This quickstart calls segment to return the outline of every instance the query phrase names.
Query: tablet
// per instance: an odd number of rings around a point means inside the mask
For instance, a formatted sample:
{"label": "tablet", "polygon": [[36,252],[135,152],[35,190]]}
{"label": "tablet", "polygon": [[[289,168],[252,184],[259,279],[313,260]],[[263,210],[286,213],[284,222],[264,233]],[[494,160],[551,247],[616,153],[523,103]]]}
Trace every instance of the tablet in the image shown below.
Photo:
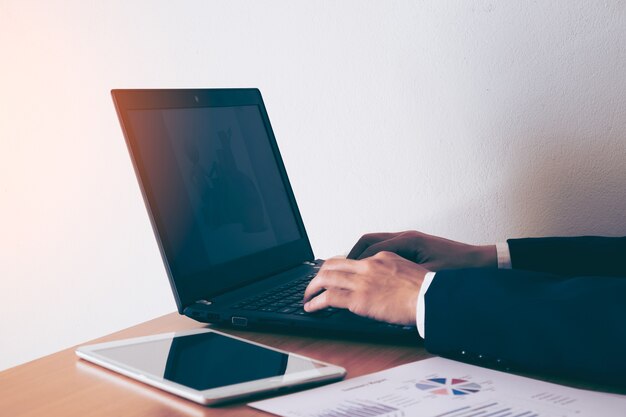
{"label": "tablet", "polygon": [[242,398],[250,395],[288,389],[307,384],[315,384],[342,379],[347,372],[343,368],[295,354],[276,349],[210,329],[203,328],[188,331],[162,334],[78,347],[76,354],[81,358],[134,379],[202,404],[211,405]]}

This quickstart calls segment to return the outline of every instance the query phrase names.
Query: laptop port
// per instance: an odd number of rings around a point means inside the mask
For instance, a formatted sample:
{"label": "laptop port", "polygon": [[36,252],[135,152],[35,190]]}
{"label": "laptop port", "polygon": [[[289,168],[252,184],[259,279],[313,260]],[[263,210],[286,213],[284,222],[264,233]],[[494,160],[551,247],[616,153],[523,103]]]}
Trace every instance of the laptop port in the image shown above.
{"label": "laptop port", "polygon": [[249,319],[242,317],[233,316],[231,320],[231,323],[236,326],[239,326],[246,327]]}
{"label": "laptop port", "polygon": [[207,313],[206,312],[205,319],[211,322],[219,322],[220,320],[220,315],[216,313]]}

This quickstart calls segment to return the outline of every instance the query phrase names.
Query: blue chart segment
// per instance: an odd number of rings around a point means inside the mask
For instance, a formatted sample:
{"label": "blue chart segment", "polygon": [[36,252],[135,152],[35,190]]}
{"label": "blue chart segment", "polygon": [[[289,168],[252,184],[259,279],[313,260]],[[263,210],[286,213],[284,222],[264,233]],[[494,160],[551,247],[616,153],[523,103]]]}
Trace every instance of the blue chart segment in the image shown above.
{"label": "blue chart segment", "polygon": [[431,379],[422,380],[414,386],[420,390],[439,395],[451,395],[456,396],[467,395],[481,391],[481,385],[463,379],[455,378],[429,378]]}
{"label": "blue chart segment", "polygon": [[402,416],[405,414],[396,408],[377,402],[364,400],[353,400],[351,401],[344,401],[333,409],[328,409],[316,415],[316,417],[346,417],[357,416],[361,417],[392,416]]}

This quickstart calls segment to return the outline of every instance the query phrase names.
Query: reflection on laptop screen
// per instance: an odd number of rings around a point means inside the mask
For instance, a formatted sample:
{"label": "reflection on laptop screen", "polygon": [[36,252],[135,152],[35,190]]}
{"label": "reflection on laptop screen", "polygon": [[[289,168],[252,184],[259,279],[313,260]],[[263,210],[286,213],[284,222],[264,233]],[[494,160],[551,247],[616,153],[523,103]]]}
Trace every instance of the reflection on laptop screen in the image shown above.
{"label": "reflection on laptop screen", "polygon": [[177,273],[193,273],[205,270],[209,267],[300,239],[301,235],[284,186],[259,109],[255,104],[251,106],[168,109],[130,110],[128,116],[139,151],[142,165],[150,181],[149,187],[164,230],[161,237],[166,240],[171,251],[167,256]]}

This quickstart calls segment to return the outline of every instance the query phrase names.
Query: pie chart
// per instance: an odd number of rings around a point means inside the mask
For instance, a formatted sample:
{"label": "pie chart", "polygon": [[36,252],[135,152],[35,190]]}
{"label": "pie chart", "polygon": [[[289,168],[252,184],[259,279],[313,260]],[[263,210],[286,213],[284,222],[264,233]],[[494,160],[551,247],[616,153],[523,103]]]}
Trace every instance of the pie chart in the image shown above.
{"label": "pie chart", "polygon": [[433,378],[420,381],[415,386],[420,390],[439,395],[451,395],[456,396],[467,395],[479,392],[482,389],[480,385],[463,379],[455,378]]}

